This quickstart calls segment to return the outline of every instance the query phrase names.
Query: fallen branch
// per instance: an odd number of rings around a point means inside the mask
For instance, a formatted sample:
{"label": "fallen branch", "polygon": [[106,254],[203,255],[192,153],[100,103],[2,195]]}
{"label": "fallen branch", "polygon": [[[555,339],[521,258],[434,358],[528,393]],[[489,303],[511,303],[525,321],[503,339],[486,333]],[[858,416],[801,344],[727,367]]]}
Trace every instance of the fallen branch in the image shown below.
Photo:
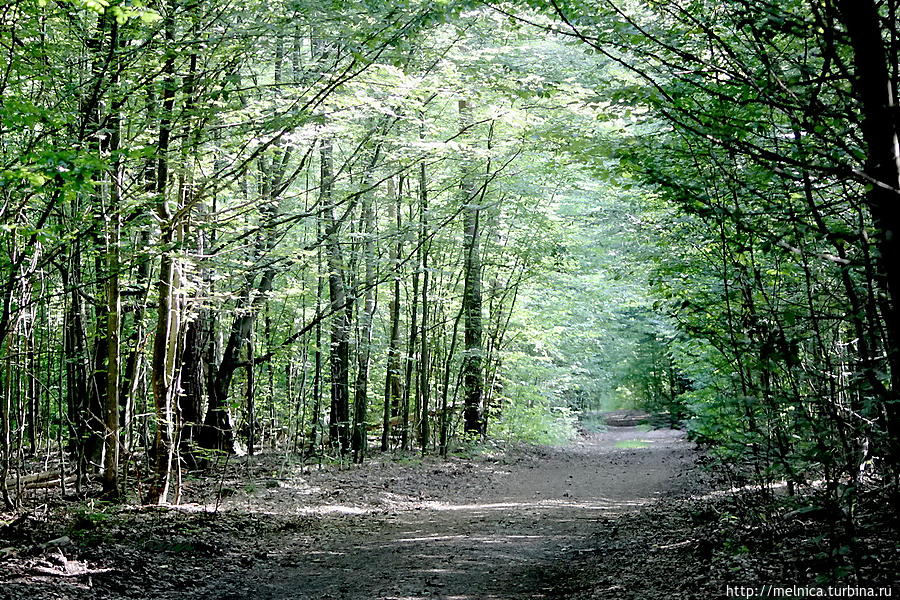
{"label": "fallen branch", "polygon": [[[113,568],[93,569],[89,569],[84,567],[76,566],[71,567],[73,571],[61,571],[47,567],[38,566],[33,568],[32,567],[32,572],[40,575],[60,577],[75,577],[105,573],[113,571]],[[71,561],[70,565],[76,561]]]}
{"label": "fallen branch", "polygon": [[[8,489],[12,489],[19,485],[23,489],[32,489],[50,486],[59,483],[60,479],[60,474],[58,470],[52,470],[25,476],[18,478],[10,478],[5,481],[5,485]],[[70,475],[65,478],[65,483],[74,482],[76,475]]]}

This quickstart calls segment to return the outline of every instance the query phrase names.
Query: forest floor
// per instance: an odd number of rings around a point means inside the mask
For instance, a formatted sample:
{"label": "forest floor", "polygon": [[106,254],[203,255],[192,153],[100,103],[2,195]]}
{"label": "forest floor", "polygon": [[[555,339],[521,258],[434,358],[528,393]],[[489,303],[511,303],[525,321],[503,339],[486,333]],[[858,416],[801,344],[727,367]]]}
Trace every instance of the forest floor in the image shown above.
{"label": "forest floor", "polygon": [[236,458],[216,477],[185,481],[179,507],[49,506],[0,529],[0,545],[13,544],[0,564],[0,599],[236,599],[460,600],[548,598],[638,599],[726,597],[723,581],[712,578],[714,545],[703,532],[718,516],[714,505],[698,499],[709,489],[709,478],[696,464],[696,452],[679,431],[625,425],[583,435],[564,447],[517,447],[467,458],[371,460],[364,467],[304,466],[278,455]]}

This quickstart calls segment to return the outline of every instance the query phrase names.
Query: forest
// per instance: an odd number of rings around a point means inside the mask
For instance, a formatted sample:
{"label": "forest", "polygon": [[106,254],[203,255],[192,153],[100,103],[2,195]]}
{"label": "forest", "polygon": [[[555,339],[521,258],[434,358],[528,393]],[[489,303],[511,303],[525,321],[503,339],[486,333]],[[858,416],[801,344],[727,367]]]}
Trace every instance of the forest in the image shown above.
{"label": "forest", "polygon": [[268,0],[1,0],[0,28],[0,598],[697,598],[779,596],[778,585],[835,596],[888,596],[900,582],[900,118],[900,31],[897,0]]}

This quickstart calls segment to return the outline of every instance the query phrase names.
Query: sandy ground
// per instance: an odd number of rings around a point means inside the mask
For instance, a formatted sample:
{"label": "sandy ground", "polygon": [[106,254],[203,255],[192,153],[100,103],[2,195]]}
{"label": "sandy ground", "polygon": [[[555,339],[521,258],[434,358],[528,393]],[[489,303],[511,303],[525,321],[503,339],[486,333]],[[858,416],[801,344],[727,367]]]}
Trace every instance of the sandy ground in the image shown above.
{"label": "sandy ground", "polygon": [[221,482],[186,482],[184,505],[174,509],[124,509],[101,519],[68,526],[73,546],[0,562],[0,598],[295,599],[489,600],[558,597],[570,565],[601,551],[600,536],[615,535],[617,519],[642,511],[655,500],[697,490],[699,476],[691,446],[678,431],[612,426],[607,432],[586,434],[565,447],[520,449],[472,460],[385,462],[372,461],[363,467],[307,469],[263,458],[237,463]]}

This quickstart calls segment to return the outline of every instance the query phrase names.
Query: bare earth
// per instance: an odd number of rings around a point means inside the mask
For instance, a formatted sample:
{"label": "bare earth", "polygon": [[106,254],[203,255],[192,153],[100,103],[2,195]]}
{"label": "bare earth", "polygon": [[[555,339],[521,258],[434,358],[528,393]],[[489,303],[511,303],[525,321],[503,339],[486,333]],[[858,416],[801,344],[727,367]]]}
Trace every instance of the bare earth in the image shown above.
{"label": "bare earth", "polygon": [[[301,469],[272,457],[234,462],[225,480],[186,482],[185,503],[175,509],[122,509],[97,523],[83,517],[63,531],[46,530],[45,537],[69,532],[74,543],[58,550],[24,553],[0,563],[0,598],[305,599],[418,599],[477,600],[569,597],[566,582],[582,558],[607,552],[622,520],[641,515],[654,500],[690,492],[699,486],[692,448],[680,432],[614,426],[605,433],[586,434],[566,447],[518,449],[487,458],[368,463],[362,468]],[[629,581],[628,573],[606,573],[610,585],[592,593],[590,597],[633,597],[618,584]],[[631,540],[631,551],[655,552],[666,545],[651,533],[647,539]],[[226,496],[213,516],[220,487]],[[611,570],[623,568],[612,559]]]}

